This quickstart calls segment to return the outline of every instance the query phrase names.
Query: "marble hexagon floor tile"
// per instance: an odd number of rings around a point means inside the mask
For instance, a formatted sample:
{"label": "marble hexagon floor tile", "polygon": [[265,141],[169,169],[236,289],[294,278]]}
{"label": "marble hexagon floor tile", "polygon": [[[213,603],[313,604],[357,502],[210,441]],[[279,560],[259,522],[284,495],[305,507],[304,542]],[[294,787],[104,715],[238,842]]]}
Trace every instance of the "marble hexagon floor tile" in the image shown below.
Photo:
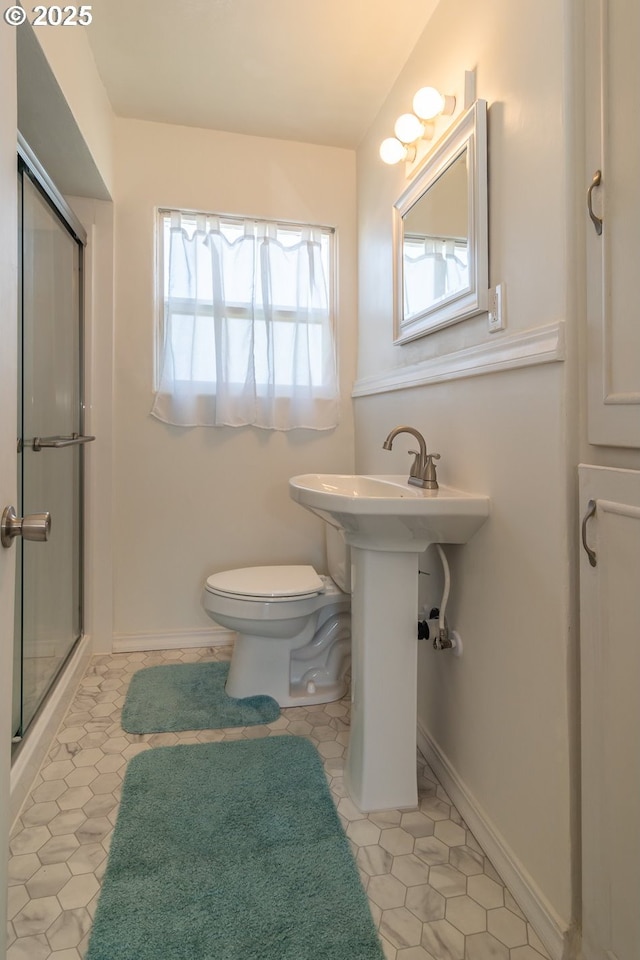
{"label": "marble hexagon floor tile", "polygon": [[342,776],[349,731],[349,699],[320,706],[284,708],[274,723],[246,728],[130,736],[120,727],[120,714],[130,679],[137,670],[154,664],[230,659],[231,647],[94,656],[12,830],[10,838],[8,960],[80,960],[85,954],[118,810],[120,792],[127,763],[135,755],[154,746],[293,734],[310,738],[320,752],[333,798],[351,845],[387,960],[542,960],[549,955],[423,758],[418,754],[419,804],[416,810],[362,814],[345,793]]}

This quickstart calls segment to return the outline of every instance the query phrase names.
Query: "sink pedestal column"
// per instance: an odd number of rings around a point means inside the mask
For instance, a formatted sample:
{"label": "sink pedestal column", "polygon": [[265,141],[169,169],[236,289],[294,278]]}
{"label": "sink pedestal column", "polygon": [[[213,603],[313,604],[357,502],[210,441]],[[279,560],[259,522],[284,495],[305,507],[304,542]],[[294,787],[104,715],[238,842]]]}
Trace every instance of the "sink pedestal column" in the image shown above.
{"label": "sink pedestal column", "polygon": [[417,806],[417,631],[418,609],[418,553],[381,551],[352,546],[352,697],[351,728],[345,771],[345,784],[352,799],[363,812],[397,808],[411,808]]}
{"label": "sink pedestal column", "polygon": [[290,496],[322,519],[339,527],[352,550],[352,707],[351,730],[345,770],[345,784],[352,798],[363,812],[417,806],[417,665],[418,557],[432,543],[466,543],[485,521],[489,513],[489,498],[444,486],[426,490],[409,484],[405,477],[357,475],[307,474],[289,479]]}

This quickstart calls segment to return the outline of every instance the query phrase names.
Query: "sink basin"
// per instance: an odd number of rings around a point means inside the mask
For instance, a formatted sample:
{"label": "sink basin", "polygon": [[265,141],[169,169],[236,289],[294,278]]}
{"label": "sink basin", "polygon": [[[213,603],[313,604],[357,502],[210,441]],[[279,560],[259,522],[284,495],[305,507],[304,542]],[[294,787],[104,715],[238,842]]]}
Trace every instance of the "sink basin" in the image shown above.
{"label": "sink basin", "polygon": [[349,544],[373,549],[420,552],[432,543],[466,543],[484,522],[489,514],[489,498],[444,486],[432,491],[409,484],[405,476],[387,475],[353,475],[307,474],[290,478],[289,485],[291,498],[330,523],[343,529]]}
{"label": "sink basin", "polygon": [[419,554],[432,543],[467,543],[489,515],[489,498],[443,486],[433,491],[408,484],[406,476],[306,474],[289,479],[290,498],[331,524],[342,529],[351,549],[352,578],[352,643],[351,724],[344,776],[347,791],[360,810],[415,809],[418,800],[416,762],[417,736],[417,639]]}

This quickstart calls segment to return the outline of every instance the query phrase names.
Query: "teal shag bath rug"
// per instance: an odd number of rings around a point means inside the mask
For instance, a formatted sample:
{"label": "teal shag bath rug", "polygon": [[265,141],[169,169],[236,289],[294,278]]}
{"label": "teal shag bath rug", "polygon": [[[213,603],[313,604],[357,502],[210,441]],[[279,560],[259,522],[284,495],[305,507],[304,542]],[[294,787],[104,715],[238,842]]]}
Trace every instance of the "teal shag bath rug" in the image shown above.
{"label": "teal shag bath rug", "polygon": [[133,757],[126,774],[121,803],[86,960],[384,960],[363,887],[327,785],[321,759],[314,746],[303,738],[288,736],[155,748]]}
{"label": "teal shag bath rug", "polygon": [[139,734],[247,726],[272,722],[279,716],[280,706],[271,696],[262,695],[239,699],[229,697],[224,690],[229,667],[227,662],[204,662],[205,663],[163,665],[145,668],[135,673],[131,680],[122,712],[122,727],[127,733]]}

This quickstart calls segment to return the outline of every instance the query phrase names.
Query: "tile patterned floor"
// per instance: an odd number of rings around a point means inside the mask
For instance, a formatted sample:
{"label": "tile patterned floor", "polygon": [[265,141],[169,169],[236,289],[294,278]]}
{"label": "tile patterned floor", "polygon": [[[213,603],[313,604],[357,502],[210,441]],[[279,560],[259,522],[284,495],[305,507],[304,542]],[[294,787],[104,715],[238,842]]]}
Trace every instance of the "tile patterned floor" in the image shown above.
{"label": "tile patterned floor", "polygon": [[541,960],[549,955],[422,757],[418,757],[420,806],[411,812],[390,811],[364,816],[344,793],[342,773],[349,728],[349,700],[307,708],[285,708],[277,721],[264,726],[180,734],[128,735],[120,728],[120,713],[129,681],[136,669],[161,663],[229,659],[230,648],[111,655],[94,657],[13,829],[10,842],[8,960],[80,960],[85,954],[119,803],[119,796],[127,761],[137,753],[161,745],[292,734],[310,737],[323,757],[328,781],[358,865],[387,960]]}

